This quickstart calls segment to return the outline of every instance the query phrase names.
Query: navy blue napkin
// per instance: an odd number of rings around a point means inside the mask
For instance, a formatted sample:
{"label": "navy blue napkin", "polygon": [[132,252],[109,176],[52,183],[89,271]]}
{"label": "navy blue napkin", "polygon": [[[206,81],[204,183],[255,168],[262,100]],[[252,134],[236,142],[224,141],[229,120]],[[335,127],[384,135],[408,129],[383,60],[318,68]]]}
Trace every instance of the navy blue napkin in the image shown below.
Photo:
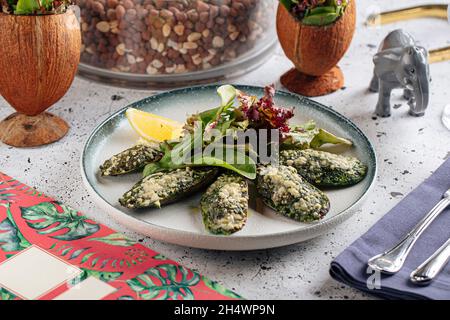
{"label": "navy blue napkin", "polygon": [[368,268],[367,261],[375,255],[383,252],[399,242],[441,199],[444,192],[450,188],[450,159],[448,159],[435,173],[409,194],[397,205],[380,220],[366,233],[347,248],[331,263],[330,273],[333,278],[350,286],[385,299],[450,299],[450,263],[429,286],[423,287],[412,284],[409,280],[410,273],[442,245],[450,236],[450,207],[441,213],[418,240],[409,255],[402,270],[394,275],[381,275]]}

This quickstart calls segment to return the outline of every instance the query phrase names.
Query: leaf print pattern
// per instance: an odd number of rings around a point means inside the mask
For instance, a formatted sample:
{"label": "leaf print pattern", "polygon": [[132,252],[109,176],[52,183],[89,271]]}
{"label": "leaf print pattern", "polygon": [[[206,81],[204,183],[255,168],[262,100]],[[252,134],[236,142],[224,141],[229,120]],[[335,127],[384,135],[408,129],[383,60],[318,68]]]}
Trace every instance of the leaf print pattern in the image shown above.
{"label": "leaf print pattern", "polygon": [[139,297],[145,300],[157,299],[158,300],[165,300],[169,299],[178,300],[190,300],[195,299],[191,288],[199,283],[200,277],[197,272],[190,271],[184,267],[171,264],[164,264],[147,270],[142,274],[130,280],[127,280],[127,283],[133,291],[137,293]]}
{"label": "leaf print pattern", "polygon": [[[32,188],[19,182],[19,181],[12,179],[7,179],[0,181],[0,203],[5,202],[12,203],[16,201],[19,195],[16,193],[18,192],[22,193],[28,196],[38,197],[42,197],[44,195],[33,188]],[[0,174],[0,178],[2,178],[1,173]]]}
{"label": "leaf print pattern", "polygon": [[1,222],[0,223],[0,247],[3,251],[8,252],[19,251],[23,249],[24,249],[20,244],[20,240],[17,234],[17,229],[13,226],[9,220],[10,219],[6,219]]}
{"label": "leaf print pattern", "polygon": [[81,282],[87,278],[91,276],[105,282],[110,282],[116,280],[121,276],[122,276],[123,272],[117,272],[99,271],[90,269],[82,268],[81,267],[82,272],[79,276],[73,279],[70,283],[71,285],[75,285]]}
{"label": "leaf print pattern", "polygon": [[91,238],[87,240],[92,241],[97,241],[101,242],[115,246],[122,246],[127,247],[136,244],[136,241],[133,240],[120,233],[113,233],[109,235],[104,237],[98,238]]}
{"label": "leaf print pattern", "polygon": [[87,218],[76,211],[64,205],[59,205],[63,211],[59,213],[54,203],[49,202],[44,202],[37,205],[30,207],[21,208],[22,217],[28,221],[28,225],[33,229],[40,230],[38,234],[46,235],[63,231],[65,232],[57,235],[49,236],[55,239],[69,241],[80,239],[94,234],[100,229],[99,225],[95,223],[89,222]]}
{"label": "leaf print pattern", "polygon": [[9,300],[13,300],[17,297],[15,295],[3,288],[0,288],[0,300],[3,301]]}
{"label": "leaf print pattern", "polygon": [[226,288],[216,281],[211,280],[208,278],[202,275],[202,279],[206,286],[222,295],[235,299],[244,299],[241,296]]}
{"label": "leaf print pattern", "polygon": [[[0,172],[0,263],[32,245],[38,246],[68,263],[81,269],[82,273],[74,280],[57,290],[64,290],[90,277],[94,277],[114,287],[116,291],[103,299],[135,300],[143,299],[234,299],[238,296],[222,287],[217,283],[205,278],[203,280],[198,273],[180,266],[166,257],[107,227],[96,223],[72,209],[5,175]],[[15,294],[0,287],[0,300],[12,300],[19,299]],[[58,292],[50,292],[44,299],[52,299]]]}
{"label": "leaf print pattern", "polygon": [[142,263],[147,260],[149,255],[148,254],[147,252],[141,249],[138,249],[134,247],[129,247],[125,253],[126,256],[130,258],[130,262],[135,265]]}
{"label": "leaf print pattern", "polygon": [[11,214],[9,209],[9,205],[1,205],[6,207],[7,213],[7,218],[0,223],[0,249],[6,252],[11,252],[20,251],[32,245],[26,240],[18,229]]}
{"label": "leaf print pattern", "polygon": [[123,256],[119,255],[106,257],[99,252],[91,251],[92,247],[77,248],[68,244],[64,244],[58,247],[58,243],[53,243],[49,248],[49,250],[56,255],[64,257],[70,261],[81,257],[79,264],[83,266],[93,267],[97,267],[101,269],[110,268],[116,269],[125,267],[129,269],[132,265],[136,265],[142,263],[146,260],[146,253],[142,250],[131,250],[129,249],[123,253]]}
{"label": "leaf print pattern", "polygon": [[7,201],[14,196],[14,194],[6,193],[0,193],[0,201]]}
{"label": "leaf print pattern", "polygon": [[169,259],[162,254],[157,254],[151,258],[154,258],[152,259],[159,260],[167,260]]}
{"label": "leaf print pattern", "polygon": [[14,180],[10,180],[6,181],[0,181],[0,203],[5,202],[3,203],[10,202],[11,202],[16,193],[12,192],[13,190],[14,192],[14,183],[11,187],[9,184],[14,182]]}

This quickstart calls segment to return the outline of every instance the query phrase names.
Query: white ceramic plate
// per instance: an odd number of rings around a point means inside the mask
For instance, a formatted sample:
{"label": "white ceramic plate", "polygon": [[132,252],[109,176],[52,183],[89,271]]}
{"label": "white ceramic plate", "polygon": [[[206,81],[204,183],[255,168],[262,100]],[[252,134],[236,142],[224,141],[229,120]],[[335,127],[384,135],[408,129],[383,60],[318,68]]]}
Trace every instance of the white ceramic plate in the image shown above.
{"label": "white ceramic plate", "polygon": [[[295,117],[290,123],[300,123],[313,119],[321,127],[353,141],[354,146],[343,153],[356,156],[368,166],[368,174],[362,182],[349,188],[324,191],[330,198],[331,210],[321,222],[309,223],[299,223],[280,216],[254,199],[250,201],[251,208],[247,224],[243,230],[231,236],[218,236],[209,234],[204,228],[198,206],[200,195],[196,195],[174,204],[158,209],[134,211],[122,208],[117,199],[140,179],[140,173],[119,177],[100,177],[98,167],[109,157],[133,145],[138,138],[125,117],[125,109],[132,107],[164,116],[183,122],[187,115],[215,107],[219,102],[216,92],[217,86],[202,86],[172,91],[153,96],[135,103],[110,116],[94,130],[86,143],[81,160],[81,170],[84,182],[89,192],[100,206],[119,222],[136,231],[155,239],[181,245],[200,248],[224,250],[250,250],[277,247],[304,241],[325,233],[357,211],[373,183],[376,175],[376,159],[374,151],[367,137],[349,120],[332,109],[298,95],[277,91],[276,102],[280,106],[295,107]],[[261,87],[235,86],[241,90],[259,96],[264,93]]]}

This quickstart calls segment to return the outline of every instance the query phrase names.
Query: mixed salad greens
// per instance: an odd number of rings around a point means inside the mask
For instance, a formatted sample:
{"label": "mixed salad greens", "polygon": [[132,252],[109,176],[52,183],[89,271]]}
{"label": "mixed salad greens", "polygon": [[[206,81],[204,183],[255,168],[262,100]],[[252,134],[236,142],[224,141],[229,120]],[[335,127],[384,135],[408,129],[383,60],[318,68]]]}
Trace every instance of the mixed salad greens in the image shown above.
{"label": "mixed salad greens", "polygon": [[0,0],[1,7],[3,13],[18,15],[40,15],[55,14],[64,13],[72,2],[71,0]]}
{"label": "mixed salad greens", "polygon": [[[160,161],[146,165],[144,172],[144,177],[157,172],[186,167],[188,162],[191,167],[216,166],[231,170],[249,179],[255,179],[258,160],[257,152],[248,144],[237,144],[235,137],[249,129],[279,130],[279,149],[295,149],[318,148],[325,144],[343,144],[352,145],[351,141],[336,136],[323,129],[317,127],[314,121],[310,121],[302,125],[290,125],[289,121],[294,115],[294,110],[276,106],[274,101],[275,89],[273,85],[265,87],[264,96],[259,98],[240,91],[229,85],[224,85],[217,90],[218,94],[221,99],[220,106],[190,116],[187,120],[184,128],[186,135],[175,141],[166,141],[161,144],[163,155]],[[223,157],[224,151],[220,156],[212,155],[205,156],[205,148],[213,149],[218,145],[223,145],[226,151],[232,150],[235,155],[229,162]],[[181,161],[173,162],[174,155],[192,157]],[[234,142],[233,144],[223,144],[226,139],[231,137]],[[244,159],[244,161],[234,161],[237,159]],[[210,134],[214,131],[214,135]]]}
{"label": "mixed salad greens", "polygon": [[[330,202],[322,187],[342,188],[359,183],[367,174],[367,166],[356,158],[331,153],[318,149],[325,144],[339,144],[351,146],[352,142],[317,127],[313,120],[302,124],[291,124],[290,121],[294,115],[294,109],[280,107],[275,104],[275,90],[273,85],[265,87],[263,96],[259,98],[236,89],[228,84],[217,89],[221,102],[218,107],[188,116],[179,138],[158,143],[141,140],[135,145],[108,159],[100,167],[102,176],[119,176],[130,172],[143,170],[143,178],[119,199],[119,203],[128,209],[157,208],[172,203],[206,188],[199,203],[205,228],[213,234],[229,235],[242,230],[248,218],[250,187],[255,186],[258,197],[269,207],[284,216],[299,222],[310,222],[322,219],[330,209]],[[255,136],[258,142],[256,146],[240,136],[249,132],[256,132]],[[269,149],[273,152],[269,161],[261,155]],[[271,134],[271,139],[263,140],[263,132]]]}
{"label": "mixed salad greens", "polygon": [[280,0],[280,1],[292,15],[301,21],[304,25],[322,26],[330,24],[336,21],[344,12],[350,0]]}

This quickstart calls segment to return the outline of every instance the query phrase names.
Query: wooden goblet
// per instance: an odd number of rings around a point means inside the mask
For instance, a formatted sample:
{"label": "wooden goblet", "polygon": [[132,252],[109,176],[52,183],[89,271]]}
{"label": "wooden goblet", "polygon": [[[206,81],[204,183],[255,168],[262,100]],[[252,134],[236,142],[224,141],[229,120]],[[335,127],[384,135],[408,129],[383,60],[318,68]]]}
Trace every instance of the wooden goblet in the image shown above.
{"label": "wooden goblet", "polygon": [[280,43],[286,55],[293,63],[295,67],[283,75],[280,80],[285,87],[292,92],[298,93],[307,96],[319,96],[331,93],[343,87],[344,83],[344,77],[341,70],[337,65],[349,47],[354,34],[356,21],[355,7],[355,0],[351,0],[344,13],[340,18],[330,25],[322,26],[313,26],[305,25],[293,17],[283,5],[279,4],[277,14],[277,32]]}
{"label": "wooden goblet", "polygon": [[69,10],[64,14],[24,16],[0,14],[0,93],[4,98],[17,112],[9,116],[0,123],[0,140],[9,145],[20,147],[28,147],[44,145],[61,139],[68,131],[69,125],[62,119],[44,111],[58,101],[68,90],[75,76],[80,57],[81,37],[79,23],[73,11]]}

